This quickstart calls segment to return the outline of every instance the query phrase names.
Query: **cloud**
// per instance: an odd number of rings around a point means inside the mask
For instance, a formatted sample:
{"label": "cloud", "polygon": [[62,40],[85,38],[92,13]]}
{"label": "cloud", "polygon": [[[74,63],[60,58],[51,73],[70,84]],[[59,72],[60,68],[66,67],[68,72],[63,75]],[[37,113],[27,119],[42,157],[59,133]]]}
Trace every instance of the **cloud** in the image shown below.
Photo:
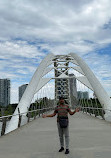
{"label": "cloud", "polygon": [[0,22],[1,24],[0,33],[2,37],[10,38],[21,37],[25,39],[40,39],[58,41],[74,41],[74,42],[79,40],[88,39],[97,41],[101,40],[101,36],[107,37],[106,32],[108,36],[108,31],[101,28],[106,24],[107,24],[111,17],[109,16],[111,15],[110,6],[111,2],[108,0],[101,0],[96,1],[96,0],[91,1],[85,0],[81,1],[81,0],[79,2],[70,0],[70,2],[65,1],[61,0],[53,0],[52,2],[49,0],[46,2],[45,0],[41,1],[37,1],[33,0],[31,1],[27,0],[9,2],[8,0],[4,1],[3,0],[1,1],[0,10],[1,19]]}
{"label": "cloud", "polygon": [[[27,41],[22,41],[18,40],[12,41],[13,40],[9,41],[5,40],[7,41],[1,41],[0,44],[0,72],[1,76],[0,78],[9,78],[11,81],[11,103],[16,102],[18,102],[18,88],[21,84],[28,83],[29,83],[30,80],[38,65],[43,58],[44,58],[45,54],[37,49],[37,47],[33,45],[29,45]],[[16,98],[15,96],[16,94]]]}
{"label": "cloud", "polygon": [[93,72],[103,86],[104,88],[111,97],[111,95],[111,71],[110,67],[111,65],[111,56],[110,56],[106,54],[98,54],[98,52],[93,52],[93,56],[92,54],[88,54],[85,56],[83,58]]}
{"label": "cloud", "polygon": [[43,58],[44,58],[45,54],[37,49],[37,46],[35,46],[30,44],[29,46],[28,42],[24,41],[6,41],[4,42],[0,42],[0,58],[1,66],[0,68],[2,72],[6,71],[10,73],[20,73],[21,69],[26,72],[28,73],[32,73]]}
{"label": "cloud", "polygon": [[[71,1],[63,0],[41,0],[18,0],[9,2],[9,0],[1,0],[0,3],[0,69],[1,77],[6,77],[11,78],[12,82],[15,86],[14,85],[12,89],[19,84],[14,84],[18,81],[20,85],[25,82],[29,82],[36,68],[41,61],[48,53],[61,54],[67,54],[71,52],[75,52],[83,58],[99,79],[105,87],[107,91],[111,93],[109,86],[111,86],[110,80],[111,74],[109,68],[111,65],[111,58],[110,54],[107,50],[107,46],[111,43],[111,10],[110,8],[111,4],[111,0],[91,0],[93,1],[85,0],[69,0]],[[111,49],[111,47],[109,47],[109,52]],[[104,52],[102,53],[103,48]]]}
{"label": "cloud", "polygon": [[43,53],[40,53],[37,49],[37,47],[33,45],[29,45],[27,41],[22,41],[19,40],[15,41],[10,41],[0,42],[0,56],[1,58],[5,58],[5,60],[7,56],[9,58],[10,56],[14,56],[12,57],[16,56],[20,57],[35,58],[37,56],[42,56]]}

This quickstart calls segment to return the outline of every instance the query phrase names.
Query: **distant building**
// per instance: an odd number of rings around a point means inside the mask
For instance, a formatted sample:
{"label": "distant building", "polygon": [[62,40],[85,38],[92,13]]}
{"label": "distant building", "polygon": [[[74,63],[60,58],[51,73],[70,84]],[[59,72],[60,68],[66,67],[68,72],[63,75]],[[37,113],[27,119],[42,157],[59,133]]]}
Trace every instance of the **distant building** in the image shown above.
{"label": "distant building", "polygon": [[77,94],[77,98],[80,99],[89,99],[89,93],[87,91],[83,92],[84,91],[78,91]]}
{"label": "distant building", "polygon": [[77,98],[79,99],[83,99],[83,92],[82,91],[78,91],[77,94]]}
{"label": "distant building", "polygon": [[85,99],[89,99],[89,94],[86,90],[84,93],[83,91],[83,98]]}
{"label": "distant building", "polygon": [[69,77],[72,77],[70,78],[69,79],[70,92],[71,104],[72,106],[76,106],[77,104],[77,90],[76,79],[74,75],[75,74],[69,74]]}
{"label": "distant building", "polygon": [[0,79],[0,105],[2,106],[6,106],[10,104],[10,79]]}
{"label": "distant building", "polygon": [[20,86],[19,89],[19,101],[20,101],[23,95],[26,88],[27,88],[28,84],[24,84]]}

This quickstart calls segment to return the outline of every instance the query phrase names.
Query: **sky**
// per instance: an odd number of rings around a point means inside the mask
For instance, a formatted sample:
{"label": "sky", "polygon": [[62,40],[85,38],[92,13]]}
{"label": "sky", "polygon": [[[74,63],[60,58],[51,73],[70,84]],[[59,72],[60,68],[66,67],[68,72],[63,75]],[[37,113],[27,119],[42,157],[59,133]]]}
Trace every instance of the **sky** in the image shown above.
{"label": "sky", "polygon": [[70,52],[74,52],[78,54],[88,65],[94,73],[101,83],[106,91],[111,97],[111,10],[110,8],[111,4],[110,0],[50,0],[0,0],[0,74],[1,78],[10,78],[11,82],[11,103],[16,103],[18,100],[18,87],[23,84],[28,83],[31,79],[37,67],[45,56],[49,53],[60,54],[69,54]]}

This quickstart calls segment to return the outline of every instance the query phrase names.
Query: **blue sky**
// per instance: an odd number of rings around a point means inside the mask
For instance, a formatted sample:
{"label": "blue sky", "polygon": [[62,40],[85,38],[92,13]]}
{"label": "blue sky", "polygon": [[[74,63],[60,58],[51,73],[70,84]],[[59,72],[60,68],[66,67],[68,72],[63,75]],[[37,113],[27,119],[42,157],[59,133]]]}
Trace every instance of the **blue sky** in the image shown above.
{"label": "blue sky", "polygon": [[12,1],[6,0],[1,0],[0,3],[0,72],[1,78],[11,78],[11,102],[17,102],[18,98],[18,87],[22,84],[29,82],[38,65],[43,58],[49,53],[60,54],[67,54],[71,52],[75,52],[84,59],[91,69],[94,72],[101,83],[111,97],[111,31],[111,10],[110,8],[111,4],[111,0],[91,0],[93,1],[85,0],[45,0],[16,0]]}

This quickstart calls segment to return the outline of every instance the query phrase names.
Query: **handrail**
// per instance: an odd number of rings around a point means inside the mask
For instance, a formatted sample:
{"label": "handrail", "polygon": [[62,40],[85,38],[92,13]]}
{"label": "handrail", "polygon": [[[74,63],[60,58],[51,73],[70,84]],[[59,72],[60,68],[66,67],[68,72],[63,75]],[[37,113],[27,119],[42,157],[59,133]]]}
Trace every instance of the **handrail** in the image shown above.
{"label": "handrail", "polygon": [[[81,112],[82,110],[84,114],[84,111],[87,115],[87,113],[94,116],[95,114],[95,117],[100,116],[101,116],[102,119],[105,120],[104,113],[105,115],[105,111],[111,111],[111,110],[107,109],[103,109],[101,106],[101,108],[97,107],[90,107],[80,106]],[[89,110],[94,110],[92,112]],[[96,112],[96,110],[97,110],[97,111]]]}
{"label": "handrail", "polygon": [[80,108],[93,109],[99,109],[107,111],[111,111],[111,110],[107,109],[100,108],[90,107],[80,107]]}
{"label": "handrail", "polygon": [[[47,111],[52,110],[55,108],[53,107],[49,107],[47,108],[37,109],[28,111],[26,112],[20,113],[20,111],[18,108],[18,114],[15,114],[4,116],[0,117],[0,119],[1,119],[3,123],[2,126],[1,135],[4,135],[5,134],[6,124],[7,120],[8,122],[7,118],[9,118],[13,116],[17,116],[18,115],[19,118],[18,123],[18,129],[21,125],[21,120],[23,119],[21,119],[24,114],[27,114],[28,119],[27,122],[27,124],[30,120],[31,116],[29,115],[34,112],[43,111],[42,113],[42,115],[44,111],[45,113],[47,109]],[[93,114],[94,114],[94,113],[92,113],[88,112],[87,109],[100,110],[102,111],[102,115],[97,115],[100,116],[104,119],[104,111],[110,111],[111,113],[111,110],[107,109],[100,108],[98,107],[99,108],[94,107],[90,107],[76,106],[79,107],[82,112],[83,109],[83,112],[89,113],[90,115]],[[35,120],[36,116],[40,116],[40,113],[36,114],[38,113],[34,113],[34,116],[32,118],[34,118]],[[95,118],[97,116],[95,112],[95,114]],[[86,110],[84,111],[85,108]]]}
{"label": "handrail", "polygon": [[[27,122],[28,123],[29,122],[31,117],[30,114],[30,113],[43,111],[42,113],[43,115],[43,112],[46,112],[50,110],[54,109],[54,107],[47,107],[49,108],[45,108],[33,110],[21,113],[20,112],[19,107],[18,110],[18,114],[16,114],[4,116],[0,117],[0,119],[1,119],[3,123],[2,124],[1,136],[3,136],[5,133],[6,126],[7,118],[14,116],[17,116],[18,115],[19,118],[18,123],[18,129],[21,125],[22,116],[25,114],[27,114],[28,119]],[[36,118],[37,115],[40,116],[40,113],[36,114],[38,113],[34,113],[34,117],[31,118],[37,119]]]}
{"label": "handrail", "polygon": [[[20,113],[21,114],[25,114],[29,112],[29,113],[32,112],[37,111],[41,111],[45,109],[50,109],[51,107],[50,108],[46,108],[33,110],[22,113]],[[3,118],[7,118],[12,116],[16,116],[19,115],[19,112],[18,114],[7,115],[5,116],[0,117],[0,119]],[[53,109],[53,108],[52,107],[52,109]]]}

